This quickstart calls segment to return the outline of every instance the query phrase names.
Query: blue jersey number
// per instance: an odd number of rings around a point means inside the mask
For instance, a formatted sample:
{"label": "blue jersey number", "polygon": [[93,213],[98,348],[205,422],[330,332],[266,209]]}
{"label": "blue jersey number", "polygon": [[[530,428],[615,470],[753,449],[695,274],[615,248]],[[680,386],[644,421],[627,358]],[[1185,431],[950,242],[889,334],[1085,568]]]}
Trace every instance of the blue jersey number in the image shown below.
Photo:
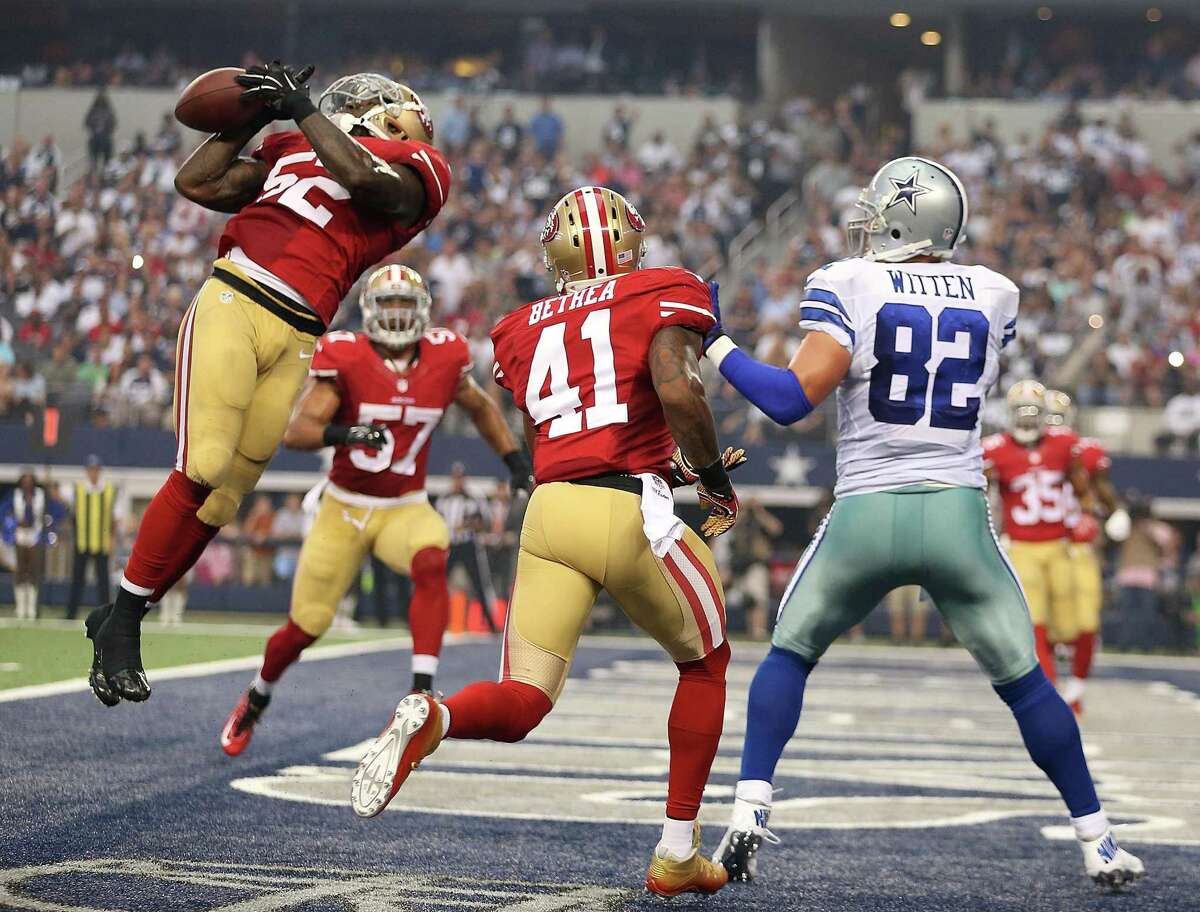
{"label": "blue jersey number", "polygon": [[[915,425],[926,413],[930,375],[926,366],[931,358],[935,322],[927,308],[916,304],[888,303],[883,306],[877,316],[874,352],[878,362],[871,372],[869,388],[869,409],[875,420],[890,424]],[[955,384],[974,384],[981,378],[985,367],[989,322],[982,312],[949,306],[942,311],[937,321],[936,338],[944,342],[954,342],[961,331],[969,336],[968,355],[962,358],[943,358],[933,379],[930,426],[969,431],[975,427],[981,399],[970,396],[962,406],[953,406],[952,393]],[[905,378],[903,400],[890,398],[896,377]]]}

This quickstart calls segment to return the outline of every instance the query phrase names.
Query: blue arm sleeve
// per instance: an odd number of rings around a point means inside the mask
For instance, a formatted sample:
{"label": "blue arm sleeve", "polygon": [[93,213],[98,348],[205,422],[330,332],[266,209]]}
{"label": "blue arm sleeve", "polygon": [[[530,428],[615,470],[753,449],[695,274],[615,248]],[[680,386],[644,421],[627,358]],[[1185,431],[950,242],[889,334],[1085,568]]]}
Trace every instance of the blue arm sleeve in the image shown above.
{"label": "blue arm sleeve", "polygon": [[720,373],[744,396],[775,422],[785,426],[797,422],[812,412],[813,408],[797,377],[788,369],[775,367],[758,362],[739,348],[734,348],[721,360]]}

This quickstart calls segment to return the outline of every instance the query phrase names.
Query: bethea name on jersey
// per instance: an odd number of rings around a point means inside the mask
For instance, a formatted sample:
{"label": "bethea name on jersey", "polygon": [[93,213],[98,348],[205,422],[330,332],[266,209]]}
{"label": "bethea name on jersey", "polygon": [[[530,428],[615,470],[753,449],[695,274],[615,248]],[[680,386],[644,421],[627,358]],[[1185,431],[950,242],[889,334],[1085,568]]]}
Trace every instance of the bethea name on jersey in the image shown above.
{"label": "bethea name on jersey", "polygon": [[958,299],[976,300],[972,278],[962,274],[927,274],[911,273],[898,269],[888,269],[887,273],[891,279],[894,292]]}
{"label": "bethea name on jersey", "polygon": [[531,307],[528,325],[532,325],[565,312],[612,300],[615,296],[615,287],[617,279],[613,278],[602,285],[594,284],[571,293],[553,297],[534,303]]}

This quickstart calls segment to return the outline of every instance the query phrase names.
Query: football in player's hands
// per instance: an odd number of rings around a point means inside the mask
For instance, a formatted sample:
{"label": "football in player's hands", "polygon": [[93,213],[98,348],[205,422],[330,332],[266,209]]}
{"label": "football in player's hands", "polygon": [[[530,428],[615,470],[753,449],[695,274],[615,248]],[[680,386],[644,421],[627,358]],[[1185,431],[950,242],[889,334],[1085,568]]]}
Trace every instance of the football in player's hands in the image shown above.
{"label": "football in player's hands", "polygon": [[261,103],[279,119],[299,119],[315,110],[309,97],[309,90],[306,83],[316,69],[312,64],[297,70],[276,60],[268,64],[251,66],[235,78],[236,83],[243,88],[242,99]]}
{"label": "football in player's hands", "polygon": [[[698,481],[699,475],[678,446],[671,457],[671,475],[670,482],[672,488],[691,486]],[[743,465],[749,460],[744,448],[730,446],[725,449],[720,457],[726,471],[731,471]]]}
{"label": "football in player's hands", "polygon": [[382,449],[387,443],[386,427],[382,425],[357,425],[349,427],[346,438],[346,445],[353,446],[359,446],[365,449],[374,450]]}
{"label": "football in player's hands", "polygon": [[213,133],[240,128],[263,118],[265,99],[245,96],[244,87],[235,80],[246,72],[240,67],[224,67],[209,71],[199,76],[184,89],[174,109],[174,116],[183,125],[202,132]]}
{"label": "football in player's hands", "polygon": [[740,506],[736,493],[731,485],[723,490],[709,490],[702,484],[696,488],[701,505],[709,511],[701,526],[701,533],[708,538],[714,538],[730,530],[736,523]]}

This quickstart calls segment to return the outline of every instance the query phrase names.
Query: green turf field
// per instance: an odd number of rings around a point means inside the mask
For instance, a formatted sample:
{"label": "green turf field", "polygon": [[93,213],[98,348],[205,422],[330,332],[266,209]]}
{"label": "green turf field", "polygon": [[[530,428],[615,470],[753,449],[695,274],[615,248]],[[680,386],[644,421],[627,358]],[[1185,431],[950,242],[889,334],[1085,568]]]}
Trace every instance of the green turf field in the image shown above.
{"label": "green turf field", "polygon": [[[25,622],[3,621],[0,625],[0,690],[85,677],[91,660],[90,645],[83,635],[82,621],[73,625],[60,621]],[[162,628],[153,623],[146,623],[143,633],[143,655],[148,669],[157,669],[208,661],[260,655],[273,627],[267,624],[229,624],[224,617],[217,619],[198,616],[182,627]],[[333,632],[322,638],[321,643],[332,644],[397,635],[398,631],[370,629],[346,633]]]}

